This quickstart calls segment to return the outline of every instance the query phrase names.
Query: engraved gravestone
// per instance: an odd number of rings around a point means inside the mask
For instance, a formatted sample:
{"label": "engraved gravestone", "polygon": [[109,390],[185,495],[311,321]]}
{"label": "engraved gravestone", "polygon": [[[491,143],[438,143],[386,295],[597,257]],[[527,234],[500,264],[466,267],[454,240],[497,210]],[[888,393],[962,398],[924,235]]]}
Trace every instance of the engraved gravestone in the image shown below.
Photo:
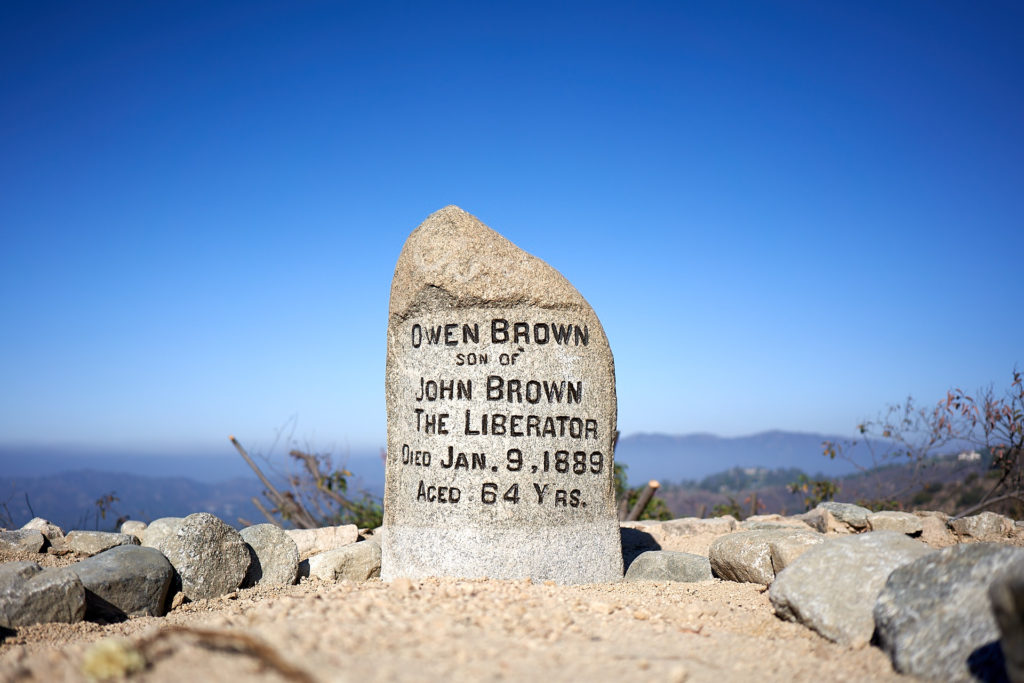
{"label": "engraved gravestone", "polygon": [[616,401],[613,360],[602,326],[587,302],[558,271],[523,251],[460,208],[451,205],[431,215],[409,237],[398,259],[391,291],[386,368],[388,435],[381,578],[436,576],[551,579],[563,583],[618,581],[623,575],[619,529],[614,502],[613,441],[616,429]]}

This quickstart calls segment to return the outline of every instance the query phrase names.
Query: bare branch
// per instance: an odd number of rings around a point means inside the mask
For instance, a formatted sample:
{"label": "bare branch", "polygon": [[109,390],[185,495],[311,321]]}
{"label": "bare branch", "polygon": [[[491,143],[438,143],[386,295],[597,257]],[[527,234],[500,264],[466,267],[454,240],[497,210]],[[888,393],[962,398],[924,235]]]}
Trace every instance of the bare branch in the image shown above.
{"label": "bare branch", "polygon": [[1016,490],[1009,493],[991,499],[987,501],[983,501],[971,507],[957,515],[951,518],[951,520],[961,519],[994,504],[1008,500],[1015,500],[1024,503],[1024,490]]}

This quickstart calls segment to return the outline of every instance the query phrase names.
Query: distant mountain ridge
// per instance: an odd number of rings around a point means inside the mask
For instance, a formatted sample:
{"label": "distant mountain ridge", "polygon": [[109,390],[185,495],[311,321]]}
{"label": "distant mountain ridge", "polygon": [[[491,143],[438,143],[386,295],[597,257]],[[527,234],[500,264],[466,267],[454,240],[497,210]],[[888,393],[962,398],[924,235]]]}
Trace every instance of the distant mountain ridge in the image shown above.
{"label": "distant mountain ridge", "polygon": [[[810,475],[820,473],[829,476],[847,474],[855,469],[851,464],[839,459],[833,460],[823,456],[822,441],[843,441],[845,437],[820,434],[772,430],[751,435],[738,437],[721,437],[706,433],[671,435],[655,433],[638,433],[621,438],[616,451],[616,461],[628,465],[627,473],[632,486],[640,485],[651,479],[667,482],[693,481],[734,467],[797,468]],[[867,459],[867,449],[863,444],[850,451],[853,456],[862,455]]]}
{"label": "distant mountain ridge", "polygon": [[[119,517],[148,522],[163,516],[184,516],[197,512],[209,512],[238,527],[240,517],[256,523],[266,521],[251,501],[252,496],[259,497],[262,489],[256,478],[236,478],[214,483],[199,482],[185,477],[152,477],[126,473],[89,470],[79,470],[33,477],[0,475],[0,527],[9,516],[12,527],[18,528],[34,516],[42,516],[66,530],[85,529],[114,530]],[[96,501],[110,492],[116,496],[102,515]]]}

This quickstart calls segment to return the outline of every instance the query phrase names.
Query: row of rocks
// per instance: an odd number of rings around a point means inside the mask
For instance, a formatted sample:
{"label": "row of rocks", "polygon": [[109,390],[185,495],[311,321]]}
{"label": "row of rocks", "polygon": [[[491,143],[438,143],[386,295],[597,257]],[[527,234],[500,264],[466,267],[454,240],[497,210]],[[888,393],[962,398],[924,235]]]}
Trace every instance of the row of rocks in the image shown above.
{"label": "row of rocks", "polygon": [[45,569],[31,560],[0,564],[0,627],[10,628],[48,622],[74,623],[84,618],[109,621],[142,615],[161,616],[167,610],[170,595],[176,602],[218,597],[247,586],[293,584],[302,576],[333,580],[345,579],[364,580],[380,574],[380,545],[372,537],[360,544],[358,530],[354,525],[310,530],[283,530],[272,524],[254,525],[239,531],[209,513],[197,513],[184,518],[161,518],[148,525],[127,521],[120,532],[72,531],[65,536],[58,527],[38,518],[18,531],[0,531],[0,547],[17,552],[73,553],[85,559],[66,567]]}
{"label": "row of rocks", "polygon": [[856,648],[873,643],[885,650],[897,671],[942,680],[1008,680],[1024,683],[1024,547],[1021,523],[991,512],[954,520],[940,513],[875,512],[852,504],[826,503],[808,513],[794,517],[764,516],[739,522],[730,517],[705,520],[690,518],[658,523],[643,522],[627,525],[623,532],[624,548],[643,544],[631,535],[641,531],[650,539],[668,539],[676,535],[714,534],[707,556],[661,550],[638,552],[627,570],[625,580],[696,581],[712,578],[766,585],[773,608],[780,618],[798,622],[832,641]]}
{"label": "row of rocks", "polygon": [[[624,580],[701,581],[715,578],[766,585],[777,616],[803,624],[830,640],[857,648],[873,642],[886,650],[898,670],[932,678],[968,681],[971,676],[998,677],[1005,667],[1014,681],[1024,681],[1024,549],[1005,545],[1019,542],[1019,524],[991,512],[955,521],[938,514],[874,513],[858,506],[830,503],[798,517],[762,516],[740,522],[730,517],[624,524],[622,538],[628,566]],[[10,547],[59,550],[90,557],[70,567],[46,570],[31,562],[0,564],[0,624],[8,627],[48,621],[104,620],[164,612],[171,592],[191,600],[216,596],[259,583],[293,583],[299,575],[328,580],[364,580],[379,574],[381,549],[372,536],[360,544],[356,527],[284,531],[272,525],[255,525],[239,532],[211,515],[202,513],[184,518],[166,518],[147,525],[125,524],[120,535],[76,531],[64,536],[57,527],[37,519],[18,532],[0,532]],[[715,536],[706,555],[649,549],[655,533],[660,538],[705,534]],[[983,542],[992,537],[1002,544]]]}

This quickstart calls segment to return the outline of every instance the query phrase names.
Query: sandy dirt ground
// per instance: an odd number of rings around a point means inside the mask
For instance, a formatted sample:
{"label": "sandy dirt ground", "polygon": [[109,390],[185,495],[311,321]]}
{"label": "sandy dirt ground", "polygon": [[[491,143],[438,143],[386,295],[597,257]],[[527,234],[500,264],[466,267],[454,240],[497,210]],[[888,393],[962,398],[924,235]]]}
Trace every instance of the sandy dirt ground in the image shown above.
{"label": "sandy dirt ground", "polygon": [[[764,587],[716,580],[697,583],[644,582],[566,586],[520,581],[434,579],[414,582],[402,579],[387,584],[380,581],[325,583],[308,579],[295,586],[241,590],[225,597],[182,604],[163,618],[140,618],[118,623],[47,624],[3,632],[0,647],[0,681],[86,680],[129,670],[132,681],[624,681],[866,681],[911,680],[894,673],[885,655],[875,648],[851,649],[833,644],[801,626],[775,618]],[[671,549],[705,552],[713,536],[679,538]],[[47,557],[44,564],[65,564],[68,559]]]}

